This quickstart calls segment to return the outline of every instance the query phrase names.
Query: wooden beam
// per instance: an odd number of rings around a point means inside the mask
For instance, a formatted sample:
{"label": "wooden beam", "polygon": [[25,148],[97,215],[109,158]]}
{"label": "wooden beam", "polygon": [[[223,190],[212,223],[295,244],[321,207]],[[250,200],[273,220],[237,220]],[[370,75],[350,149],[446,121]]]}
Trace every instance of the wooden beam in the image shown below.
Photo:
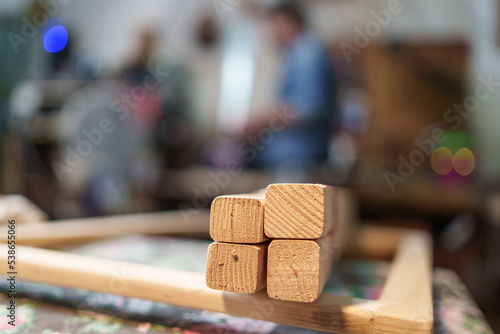
{"label": "wooden beam", "polygon": [[252,245],[243,244],[220,243],[216,242],[210,245],[207,258],[206,281],[207,286],[213,289],[231,292],[250,293],[254,293],[262,289],[266,284],[267,256],[268,243]]}
{"label": "wooden beam", "polygon": [[[18,279],[22,279],[74,288],[80,288],[98,292],[118,294],[125,296],[146,299],[169,304],[174,306],[225,313],[231,315],[269,321],[287,325],[341,333],[370,333],[370,320],[373,315],[373,310],[380,303],[325,293],[316,303],[308,304],[280,301],[269,298],[264,290],[253,294],[245,294],[212,290],[205,285],[205,274],[118,261],[97,258],[23,246],[18,246],[19,261],[17,268]],[[1,274],[5,273],[7,248],[3,243],[0,247],[0,262]]]}
{"label": "wooden beam", "polygon": [[[121,215],[53,221],[29,225],[17,225],[17,243],[42,247],[52,247],[62,244],[85,241],[128,234],[188,234],[192,233],[208,235],[209,229],[209,214],[207,210],[167,211],[154,213]],[[4,227],[0,232],[2,240],[6,241],[7,231]]]}
{"label": "wooden beam", "polygon": [[[253,294],[242,294],[213,290],[206,287],[204,274],[104,259],[22,246],[16,247],[20,261],[17,265],[17,278],[38,282],[107,293],[120,294],[124,296],[147,299],[182,307],[226,313],[231,315],[269,321],[287,325],[338,333],[352,334],[377,333],[400,333],[417,334],[432,333],[432,301],[430,297],[430,245],[428,236],[420,232],[408,231],[405,235],[387,282],[381,300],[372,301],[325,293],[313,303],[300,303],[277,300],[268,297],[264,290]],[[7,273],[7,245],[0,244],[0,274]]]}
{"label": "wooden beam", "polygon": [[390,271],[385,283],[380,300],[388,304],[376,312],[374,319],[374,334],[406,332],[409,328],[416,333],[431,333],[433,326],[432,272],[432,238],[425,232],[414,231],[405,235],[401,241]]}
{"label": "wooden beam", "polygon": [[331,270],[332,264],[335,258],[338,258],[337,246],[334,242],[334,233],[330,234],[322,238],[315,240],[306,240],[276,239],[271,241],[268,252],[268,260],[267,289],[268,295],[272,298],[289,301],[310,303],[318,299],[322,292]]}
{"label": "wooden beam", "polygon": [[316,239],[327,235],[330,230],[334,228],[337,222],[337,213],[336,191],[334,187],[330,186],[315,184],[273,184],[267,187],[266,194],[266,207],[264,220],[265,224],[265,234],[270,238],[303,239]]}
{"label": "wooden beam", "polygon": [[237,195],[228,195],[216,197],[212,203],[211,207],[210,222],[210,233],[212,238],[216,241],[223,242],[252,244],[266,242],[268,239],[264,233],[264,219],[265,193],[262,191],[256,193]]}
{"label": "wooden beam", "polygon": [[290,301],[310,303],[317,299],[321,294],[334,262],[339,259],[343,250],[350,242],[352,235],[353,228],[356,224],[355,211],[355,202],[348,190],[341,188],[336,188],[336,216],[337,224],[329,229],[329,234],[316,240],[276,239],[271,242],[268,254],[268,295],[273,298]]}

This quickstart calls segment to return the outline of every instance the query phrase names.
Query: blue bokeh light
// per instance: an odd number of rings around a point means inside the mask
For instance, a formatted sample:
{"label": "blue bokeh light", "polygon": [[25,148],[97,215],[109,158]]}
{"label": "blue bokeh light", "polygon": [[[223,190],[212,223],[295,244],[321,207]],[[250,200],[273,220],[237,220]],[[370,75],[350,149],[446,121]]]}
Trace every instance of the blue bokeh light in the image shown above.
{"label": "blue bokeh light", "polygon": [[56,25],[48,29],[45,33],[43,39],[43,43],[44,49],[48,52],[52,53],[56,53],[64,49],[68,42],[68,35],[67,31],[64,27],[60,25]]}

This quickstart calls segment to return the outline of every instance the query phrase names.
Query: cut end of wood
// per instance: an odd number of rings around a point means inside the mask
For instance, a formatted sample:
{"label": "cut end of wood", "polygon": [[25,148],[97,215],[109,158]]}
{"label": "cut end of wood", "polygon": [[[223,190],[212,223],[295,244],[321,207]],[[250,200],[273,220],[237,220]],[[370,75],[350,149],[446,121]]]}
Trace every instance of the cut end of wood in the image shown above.
{"label": "cut end of wood", "polygon": [[264,233],[264,193],[256,193],[258,194],[238,195],[220,196],[214,199],[211,206],[210,225],[210,232],[211,236],[215,241],[224,242],[252,244],[266,242],[268,239]]}
{"label": "cut end of wood", "polygon": [[231,292],[250,293],[254,293],[260,290],[266,285],[267,251],[268,243],[253,245],[223,243],[215,242],[210,245],[208,250],[206,276],[206,283],[208,287],[213,289]]}
{"label": "cut end of wood", "polygon": [[302,239],[316,239],[325,235],[333,228],[336,223],[335,187],[317,184],[271,184],[266,191],[266,210],[264,219],[265,233],[269,238]]}
{"label": "cut end of wood", "polygon": [[319,297],[323,288],[320,275],[321,267],[321,247],[315,240],[273,240],[270,244],[268,251],[268,264],[267,287],[268,296],[275,299],[291,301],[311,303]]}

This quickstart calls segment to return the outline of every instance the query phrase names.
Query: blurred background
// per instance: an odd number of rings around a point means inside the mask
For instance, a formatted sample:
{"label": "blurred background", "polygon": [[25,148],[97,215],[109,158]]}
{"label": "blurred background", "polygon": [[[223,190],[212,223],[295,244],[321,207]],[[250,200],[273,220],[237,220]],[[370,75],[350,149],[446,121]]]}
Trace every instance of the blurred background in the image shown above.
{"label": "blurred background", "polygon": [[252,192],[272,182],[316,182],[351,187],[359,198],[361,219],[383,225],[418,228],[432,232],[435,242],[435,265],[457,271],[496,331],[500,331],[500,141],[500,3],[494,0],[418,1],[328,0],[300,1],[295,5],[268,0],[160,1],[0,0],[0,193],[23,194],[54,219],[207,207],[220,194]]}

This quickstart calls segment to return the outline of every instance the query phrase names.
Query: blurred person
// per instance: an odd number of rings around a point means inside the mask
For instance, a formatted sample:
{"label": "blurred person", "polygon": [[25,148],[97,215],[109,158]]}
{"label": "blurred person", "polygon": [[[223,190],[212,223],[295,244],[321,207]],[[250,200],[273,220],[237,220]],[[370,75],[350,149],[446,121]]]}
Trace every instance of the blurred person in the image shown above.
{"label": "blurred person", "polygon": [[139,33],[139,46],[136,56],[126,69],[123,78],[124,83],[128,86],[129,90],[126,94],[131,96],[140,94],[133,103],[131,110],[138,129],[149,148],[159,153],[162,168],[182,168],[190,164],[194,160],[192,150],[192,121],[187,102],[186,74],[177,54],[172,48],[165,48],[154,29],[148,28]]}
{"label": "blurred person", "polygon": [[[58,127],[62,143],[60,156],[52,165],[55,174],[66,194],[73,198],[77,198],[81,203],[81,215],[99,215],[152,210],[154,203],[154,193],[157,185],[163,154],[158,152],[156,136],[165,117],[166,99],[165,88],[170,82],[170,76],[155,76],[149,67],[156,44],[157,36],[153,30],[140,31],[136,55],[117,80],[97,80],[85,86],[70,96],[63,106]],[[164,64],[159,64],[158,68],[165,72]]]}
{"label": "blurred person", "polygon": [[137,125],[138,131],[142,131],[141,135],[144,140],[151,141],[151,135],[156,129],[156,127],[161,117],[163,97],[158,84],[155,79],[151,74],[149,67],[156,44],[157,38],[155,31],[147,29],[140,32],[139,37],[139,43],[136,56],[131,63],[125,70],[123,76],[123,82],[127,88],[124,93],[128,96],[135,97],[133,101],[126,104],[131,107],[132,115]]}
{"label": "blurred person", "polygon": [[191,52],[189,61],[190,83],[191,98],[195,116],[197,136],[201,142],[209,140],[215,136],[217,125],[217,114],[220,92],[220,85],[214,83],[220,82],[221,78],[221,67],[222,59],[221,38],[219,28],[213,15],[203,14],[195,26],[193,33],[193,38],[194,50]]}
{"label": "blurred person", "polygon": [[[282,53],[282,71],[277,99],[277,106],[267,118],[248,126],[246,134],[258,134],[260,130],[268,128],[274,131],[272,140],[268,140],[260,151],[256,162],[257,166],[274,171],[279,175],[289,179],[277,181],[301,181],[302,176],[313,167],[326,160],[330,135],[330,128],[334,113],[335,90],[332,70],[326,49],[316,36],[308,30],[302,10],[295,4],[291,2],[284,2],[273,7],[270,12],[273,36]],[[279,118],[283,121],[284,128],[274,125],[272,120],[277,114],[281,114]]]}

